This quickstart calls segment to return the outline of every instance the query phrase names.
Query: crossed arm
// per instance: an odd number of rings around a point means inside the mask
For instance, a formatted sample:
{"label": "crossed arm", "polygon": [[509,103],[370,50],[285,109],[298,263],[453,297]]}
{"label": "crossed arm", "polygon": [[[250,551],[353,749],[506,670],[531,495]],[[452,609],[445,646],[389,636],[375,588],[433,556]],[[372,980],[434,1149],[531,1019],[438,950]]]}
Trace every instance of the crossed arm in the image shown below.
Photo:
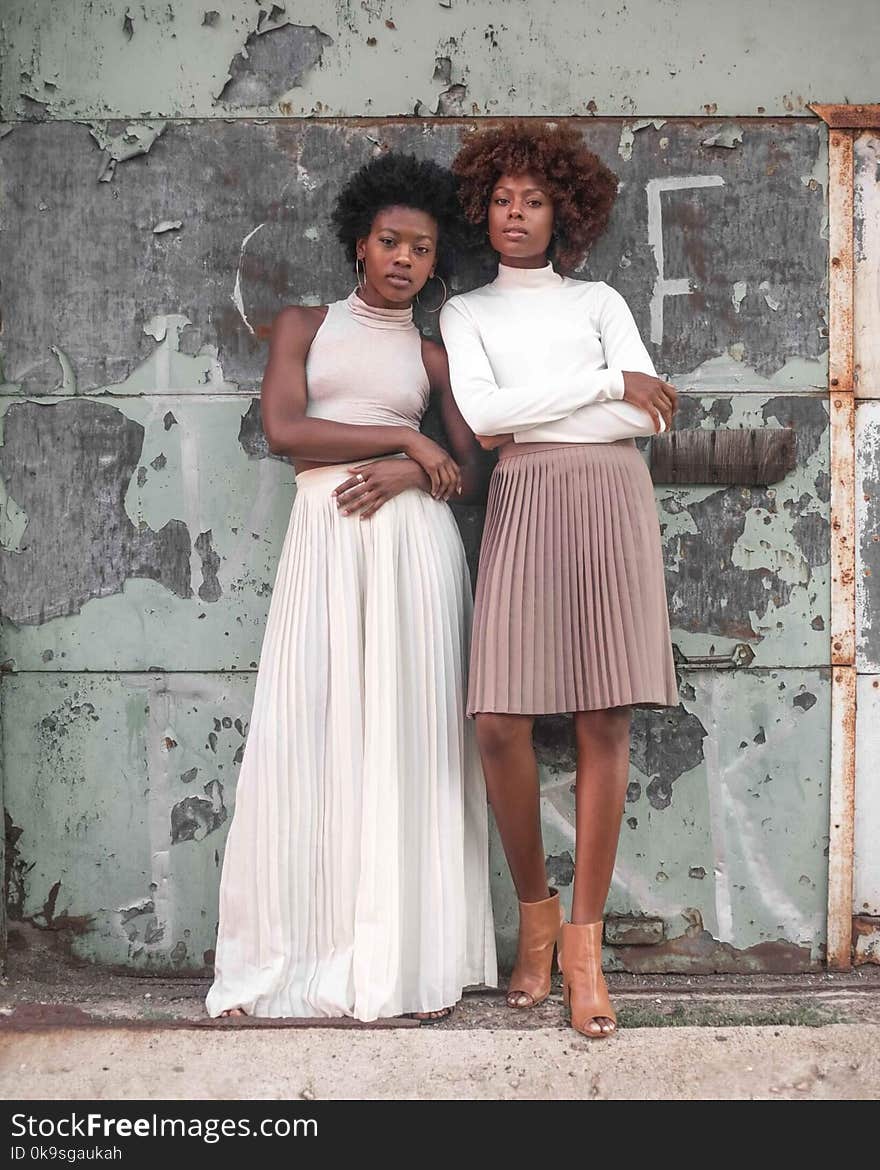
{"label": "crossed arm", "polygon": [[[586,441],[595,437],[597,417],[594,406],[611,402],[628,404],[603,420],[608,439],[631,437],[670,427],[677,400],[675,389],[658,378],[626,302],[616,291],[608,288],[600,311],[599,328],[606,364],[604,369],[579,373],[575,376],[549,379],[538,386],[528,384],[498,385],[477,326],[466,306],[459,301],[450,302],[441,313],[441,327],[448,351],[455,397],[464,415],[484,446],[499,445],[485,440],[491,437],[507,442],[512,435],[518,441],[578,441],[579,430]],[[648,412],[646,417],[631,409]]]}
{"label": "crossed arm", "polygon": [[[432,393],[439,405],[443,427],[451,448],[458,479],[455,491],[437,497],[463,503],[484,500],[489,470],[478,444],[457,406],[451,387],[446,352],[442,346],[430,340],[422,339],[422,354]],[[386,501],[406,488],[416,487],[429,492],[430,485],[425,472],[416,461],[392,459],[351,467],[352,477],[335,490],[343,514],[358,513],[366,520]],[[431,444],[425,435],[420,437]]]}
{"label": "crossed arm", "polygon": [[[385,455],[397,457],[352,468],[352,478],[336,490],[341,510],[373,513],[386,500],[409,487],[417,487],[444,501],[452,497],[463,501],[478,497],[484,488],[485,475],[480,460],[480,450],[456,406],[451,390],[444,348],[432,342],[423,342],[423,357],[433,393],[439,396],[443,421],[455,458],[421,432],[405,426],[374,426],[349,424],[307,416],[308,395],[305,358],[327,311],[322,308],[287,307],[275,319],[270,340],[270,350],[261,388],[262,424],[270,450],[304,463],[353,463]],[[369,479],[369,491],[361,490]]]}

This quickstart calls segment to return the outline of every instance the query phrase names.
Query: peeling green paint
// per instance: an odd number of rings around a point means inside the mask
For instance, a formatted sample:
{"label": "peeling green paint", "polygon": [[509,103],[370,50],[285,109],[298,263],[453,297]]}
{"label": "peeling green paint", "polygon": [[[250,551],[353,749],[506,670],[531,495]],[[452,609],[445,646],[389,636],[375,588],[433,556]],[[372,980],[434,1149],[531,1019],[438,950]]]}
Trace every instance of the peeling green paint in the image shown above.
{"label": "peeling green paint", "polygon": [[[702,114],[711,117],[805,114],[807,100],[871,102],[878,89],[877,61],[865,32],[875,16],[872,0],[850,0],[844,21],[836,9],[818,6],[803,7],[793,21],[788,10],[749,0],[737,7],[717,8],[708,22],[701,0],[639,0],[617,9],[585,6],[577,0],[560,0],[537,23],[533,4],[512,0],[500,9],[492,0],[412,0],[408,3],[330,4],[316,0],[260,8],[250,0],[216,0],[211,9],[164,0],[147,0],[136,7],[122,2],[54,4],[51,0],[6,0],[2,31],[2,109],[5,119],[29,114],[33,105],[54,117],[210,117],[235,112],[299,116],[407,116],[416,109],[435,110],[444,89],[459,85],[464,113],[501,116],[576,113],[629,117]],[[322,34],[319,68],[292,62],[289,75],[276,74],[267,90],[256,87],[246,108],[216,102],[248,42],[256,50],[293,29]],[[700,36],[682,36],[682,29],[700,29]]]}
{"label": "peeling green paint", "polygon": [[[667,585],[674,641],[685,657],[730,654],[744,639],[755,652],[754,666],[827,665],[830,651],[824,624],[830,611],[830,582],[827,539],[828,505],[816,485],[828,470],[829,450],[827,409],[821,400],[787,396],[770,398],[739,392],[727,398],[684,398],[677,426],[740,427],[778,425],[787,418],[779,403],[791,404],[797,435],[797,465],[784,481],[770,488],[738,487],[658,488],[659,513],[667,568]],[[819,554],[809,526],[814,523],[824,526],[819,533]],[[812,624],[817,615],[824,619],[821,628]]]}
{"label": "peeling green paint", "polygon": [[[651,799],[651,783],[674,777],[680,765],[674,751],[640,753],[636,745],[631,757],[631,780],[607,914],[625,916],[638,913],[663,919],[670,938],[682,933],[681,907],[692,907],[709,936],[740,951],[762,944],[772,944],[766,957],[744,957],[738,970],[772,969],[773,944],[805,948],[807,966],[819,965],[824,939],[830,733],[830,683],[828,670],[772,670],[683,673],[683,711],[700,729],[702,748],[691,757],[690,767],[675,779],[670,801]],[[574,853],[574,771],[551,766],[552,755],[571,750],[570,732],[559,728],[554,739],[569,746],[542,751],[542,807],[547,854]],[[505,959],[512,959],[517,908],[506,883],[498,881],[493,891]],[[688,963],[673,956],[652,962],[650,952],[642,957],[647,970],[688,970]],[[613,968],[627,969],[626,954],[611,947],[605,954]],[[737,969],[728,949],[718,950],[719,969]],[[817,700],[812,705],[792,703],[788,698],[808,693]],[[674,741],[681,731],[677,720],[668,729]],[[656,713],[658,731],[667,713]],[[702,871],[701,880],[693,880],[694,869]]]}
{"label": "peeling green paint", "polygon": [[[196,971],[211,963],[217,886],[272,583],[294,491],[291,466],[266,454],[256,401],[265,327],[281,303],[317,303],[348,292],[352,278],[327,230],[326,211],[344,174],[389,145],[449,161],[463,129],[450,116],[582,114],[585,138],[621,175],[621,195],[610,227],[580,275],[613,282],[629,300],[647,338],[660,240],[670,279],[685,280],[689,292],[666,303],[666,324],[652,351],[683,392],[680,427],[792,426],[798,435],[796,470],[773,488],[658,488],[682,702],[669,712],[637,714],[619,864],[608,909],[621,919],[650,916],[661,943],[653,958],[612,947],[617,967],[791,969],[819,962],[824,938],[829,698],[828,469],[827,384],[827,130],[807,123],[806,97],[872,100],[880,75],[870,44],[829,10],[804,12],[797,23],[750,2],[706,25],[698,0],[596,12],[567,0],[536,18],[525,0],[506,5],[503,23],[488,0],[276,5],[220,0],[209,10],[175,3],[9,3],[0,19],[0,113],[44,125],[0,125],[8,204],[23,208],[21,240],[4,246],[23,275],[18,319],[3,299],[7,371],[0,411],[46,409],[71,420],[62,457],[78,442],[75,411],[99,411],[138,453],[97,487],[77,480],[73,508],[114,522],[94,544],[95,570],[81,589],[29,624],[4,624],[0,698],[16,883],[13,909],[84,958],[147,970]],[[548,870],[568,896],[573,879],[573,757],[565,718],[538,726]],[[63,586],[63,556],[79,563],[90,524],[54,526],[0,480],[0,565],[36,553],[42,574]],[[511,959],[516,906],[496,837],[491,857],[502,961]],[[100,579],[121,531],[131,546],[173,532],[166,557],[122,557],[119,579]],[[646,185],[671,175],[657,220],[647,223]],[[104,278],[80,289],[83,247],[99,253]],[[479,509],[462,509],[459,520],[473,561],[479,535]],[[0,458],[5,470],[34,453],[20,434]],[[698,51],[680,37],[680,22],[705,29]],[[636,69],[645,42],[664,68]]]}
{"label": "peeling green paint", "polygon": [[[245,736],[252,698],[253,675],[62,675],[51,680],[29,674],[2,677],[2,698],[7,757],[19,761],[5,797],[13,825],[24,826],[16,844],[21,863],[23,891],[17,914],[24,919],[37,915],[57,882],[56,910],[72,918],[89,917],[89,928],[66,938],[66,943],[79,958],[149,970],[202,971],[215,938],[219,861],[234,804],[235,756]],[[196,765],[202,785],[194,795],[180,773]],[[212,809],[208,823],[194,797]],[[100,775],[102,784],[95,786],[87,778]]]}

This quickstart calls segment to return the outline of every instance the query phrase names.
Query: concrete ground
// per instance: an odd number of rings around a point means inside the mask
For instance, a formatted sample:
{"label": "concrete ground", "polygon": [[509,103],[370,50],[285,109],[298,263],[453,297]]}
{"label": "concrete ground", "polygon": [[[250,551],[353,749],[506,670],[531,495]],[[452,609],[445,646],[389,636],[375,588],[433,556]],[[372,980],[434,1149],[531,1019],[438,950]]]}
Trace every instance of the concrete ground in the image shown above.
{"label": "concrete ground", "polygon": [[343,1022],[321,1027],[304,1021],[207,1021],[202,1008],[207,981],[110,974],[73,961],[42,932],[16,930],[8,975],[0,989],[0,1097],[7,1099],[435,1099],[787,1099],[877,1099],[880,1095],[880,968],[865,966],[845,975],[761,976],[610,976],[609,981],[621,1024],[620,1034],[609,1041],[588,1041],[567,1028],[558,991],[534,1013],[510,1012],[500,994],[469,994],[449,1021],[426,1026],[412,1021],[387,1021],[377,1028]]}

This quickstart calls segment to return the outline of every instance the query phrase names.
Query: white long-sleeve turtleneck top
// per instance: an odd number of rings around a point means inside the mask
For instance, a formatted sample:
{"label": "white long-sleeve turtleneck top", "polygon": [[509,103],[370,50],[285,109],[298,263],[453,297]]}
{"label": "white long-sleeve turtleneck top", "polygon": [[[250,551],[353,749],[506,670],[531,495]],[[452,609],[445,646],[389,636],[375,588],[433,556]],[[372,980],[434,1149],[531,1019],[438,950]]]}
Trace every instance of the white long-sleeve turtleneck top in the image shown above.
{"label": "white long-sleeve turtleneck top", "polygon": [[516,442],[602,443],[655,433],[648,413],[622,400],[624,389],[623,370],[657,375],[623,296],[603,282],[580,281],[558,275],[550,264],[537,270],[500,265],[496,280],[478,289],[450,298],[440,314],[440,327],[448,355],[453,393],[464,418],[477,435],[513,434]]}

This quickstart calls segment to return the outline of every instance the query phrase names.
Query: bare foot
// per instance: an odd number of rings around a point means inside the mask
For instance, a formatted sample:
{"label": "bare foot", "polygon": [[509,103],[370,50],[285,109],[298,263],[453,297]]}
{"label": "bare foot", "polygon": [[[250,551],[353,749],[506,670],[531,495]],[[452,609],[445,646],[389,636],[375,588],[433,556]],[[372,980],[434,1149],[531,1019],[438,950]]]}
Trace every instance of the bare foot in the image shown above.
{"label": "bare foot", "polygon": [[220,1013],[220,1018],[243,1017],[247,1016],[247,1014],[241,1007],[237,1007],[228,1009]]}
{"label": "bare foot", "polygon": [[530,1008],[536,1006],[534,997],[525,992],[514,990],[508,990],[506,997],[507,1005],[512,1008]]}
{"label": "bare foot", "polygon": [[600,1016],[592,1018],[587,1028],[588,1033],[594,1036],[605,1036],[610,1035],[616,1031],[616,1022],[607,1017]]}
{"label": "bare foot", "polygon": [[453,1012],[453,1007],[446,1007],[435,1011],[409,1013],[410,1018],[430,1022],[448,1018]]}

